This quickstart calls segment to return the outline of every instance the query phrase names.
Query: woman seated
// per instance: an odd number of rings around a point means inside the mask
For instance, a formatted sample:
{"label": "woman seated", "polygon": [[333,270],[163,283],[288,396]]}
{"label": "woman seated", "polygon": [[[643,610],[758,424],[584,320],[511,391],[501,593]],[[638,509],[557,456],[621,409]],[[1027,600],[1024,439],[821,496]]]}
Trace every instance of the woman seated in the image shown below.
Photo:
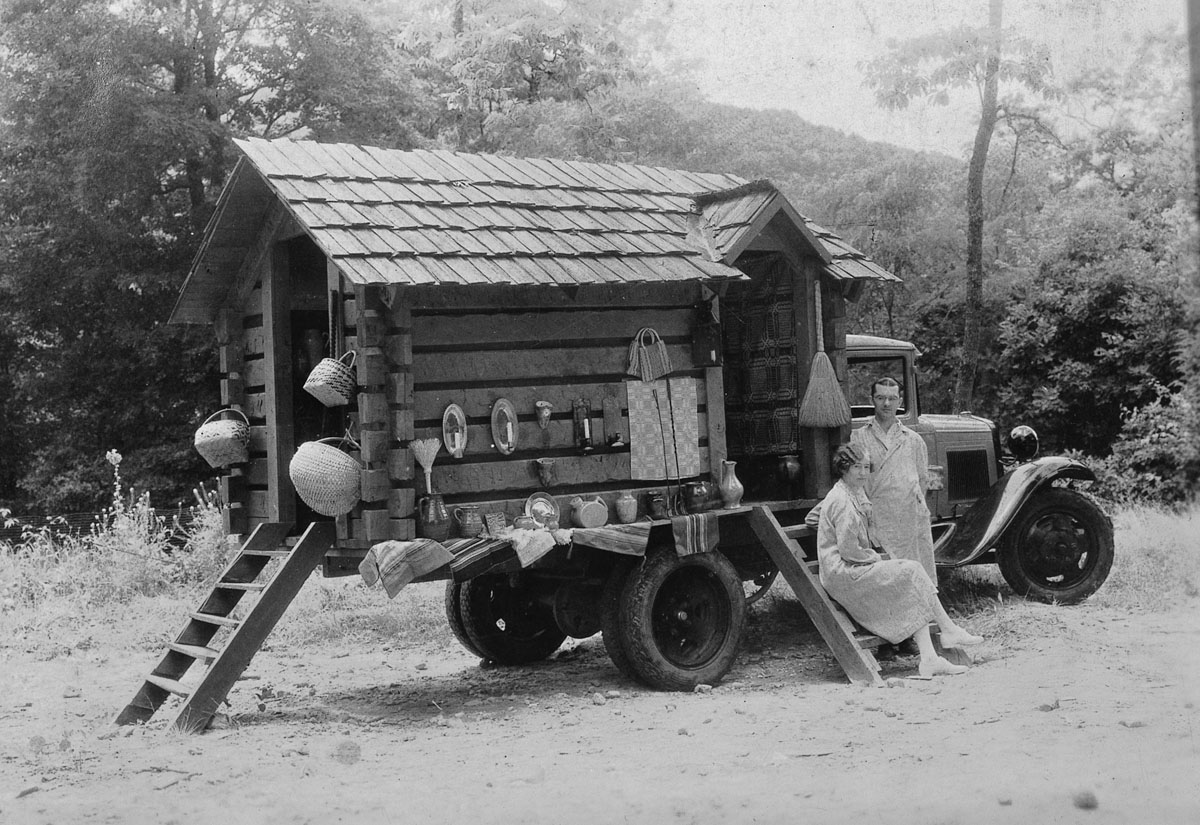
{"label": "woman seated", "polygon": [[894,644],[913,637],[920,652],[919,673],[924,677],[964,673],[968,667],[953,664],[938,654],[931,639],[929,623],[937,621],[942,647],[961,647],[981,643],[983,639],[958,626],[948,615],[938,600],[936,588],[920,563],[910,560],[890,559],[876,551],[871,540],[870,504],[863,489],[870,472],[869,458],[859,446],[842,445],[833,454],[833,469],[839,480],[820,505],[817,536],[821,585],[866,630]]}

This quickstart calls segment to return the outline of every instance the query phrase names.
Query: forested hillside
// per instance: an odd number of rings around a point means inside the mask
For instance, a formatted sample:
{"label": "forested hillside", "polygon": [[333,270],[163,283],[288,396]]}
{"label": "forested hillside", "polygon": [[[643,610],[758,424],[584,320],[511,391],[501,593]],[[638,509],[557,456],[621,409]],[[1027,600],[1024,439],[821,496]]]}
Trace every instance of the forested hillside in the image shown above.
{"label": "forested hillside", "polygon": [[[641,163],[769,178],[807,215],[838,232],[904,279],[902,287],[875,287],[853,309],[852,330],[912,338],[924,352],[925,407],[947,409],[962,330],[966,160],[908,151],[809,124],[798,114],[714,105],[697,97],[677,71],[651,67],[652,24],[636,0],[575,2],[563,9],[549,0],[319,2],[0,0],[0,506],[18,512],[80,512],[100,507],[110,496],[105,450],[123,453],[122,473],[163,507],[185,498],[210,472],[191,447],[192,432],[218,398],[210,333],[164,325],[221,187],[236,160],[230,138],[251,135]],[[1094,73],[1060,93],[1088,117],[1066,117],[1067,105],[1039,110],[1037,128],[999,127],[987,168],[985,246],[987,324],[972,405],[977,413],[1034,424],[1049,449],[1076,449],[1116,463],[1150,495],[1178,499],[1200,475],[1197,440],[1196,243],[1184,42],[1167,34],[1148,39],[1131,58],[1139,70]]]}

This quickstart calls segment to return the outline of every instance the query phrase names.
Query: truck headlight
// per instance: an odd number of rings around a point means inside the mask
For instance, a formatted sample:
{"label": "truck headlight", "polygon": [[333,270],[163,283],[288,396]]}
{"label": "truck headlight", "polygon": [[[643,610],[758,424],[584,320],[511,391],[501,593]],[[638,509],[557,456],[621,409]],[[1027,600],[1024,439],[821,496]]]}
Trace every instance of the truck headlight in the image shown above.
{"label": "truck headlight", "polygon": [[1026,425],[1019,425],[1011,430],[1008,440],[1009,450],[1013,457],[1019,461],[1029,461],[1037,455],[1040,446],[1038,436],[1033,428]]}

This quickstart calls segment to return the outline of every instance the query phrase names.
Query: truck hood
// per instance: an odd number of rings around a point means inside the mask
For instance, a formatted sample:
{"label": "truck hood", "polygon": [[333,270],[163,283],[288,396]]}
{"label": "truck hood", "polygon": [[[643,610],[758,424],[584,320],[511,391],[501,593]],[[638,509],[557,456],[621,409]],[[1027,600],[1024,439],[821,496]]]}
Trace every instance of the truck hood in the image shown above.
{"label": "truck hood", "polygon": [[994,428],[994,424],[991,420],[970,414],[949,415],[941,414],[923,414],[919,416],[919,423],[930,428],[939,433],[954,432],[991,432]]}

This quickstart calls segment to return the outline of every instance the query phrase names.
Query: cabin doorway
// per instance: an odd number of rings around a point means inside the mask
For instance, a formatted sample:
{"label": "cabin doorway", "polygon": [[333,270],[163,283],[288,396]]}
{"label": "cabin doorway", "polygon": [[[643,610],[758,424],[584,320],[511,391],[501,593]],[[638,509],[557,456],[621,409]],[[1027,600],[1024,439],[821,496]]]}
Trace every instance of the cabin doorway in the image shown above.
{"label": "cabin doorway", "polygon": [[738,462],[739,476],[746,488],[747,501],[789,501],[803,497],[798,423],[797,320],[804,315],[795,293],[796,273],[780,253],[768,253],[748,261],[744,257],[737,264],[751,279],[731,283],[722,302],[722,339],[728,457]]}
{"label": "cabin doorway", "polygon": [[[290,373],[293,439],[292,452],[302,443],[329,437],[341,437],[346,431],[346,407],[327,407],[304,389],[304,383],[312,371],[323,358],[336,355],[336,326],[331,323],[332,315],[326,284],[327,266],[325,256],[306,235],[287,241],[288,268],[291,288],[291,297],[288,324],[291,344]],[[296,495],[297,523],[301,525],[328,519],[312,510]]]}

